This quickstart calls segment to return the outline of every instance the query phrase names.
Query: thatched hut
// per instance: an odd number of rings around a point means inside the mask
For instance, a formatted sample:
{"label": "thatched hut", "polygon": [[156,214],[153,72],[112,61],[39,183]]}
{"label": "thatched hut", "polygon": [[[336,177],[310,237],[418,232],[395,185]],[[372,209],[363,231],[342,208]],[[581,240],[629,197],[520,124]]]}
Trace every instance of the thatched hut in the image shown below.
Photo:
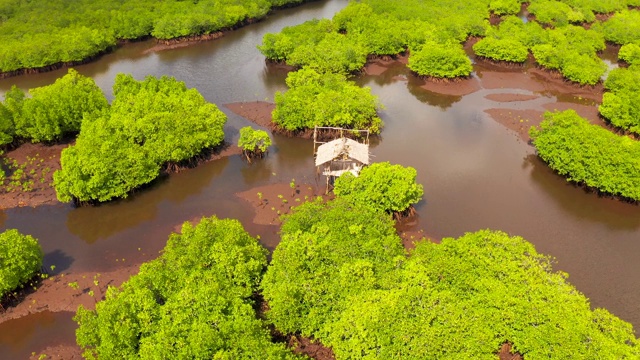
{"label": "thatched hut", "polygon": [[323,144],[317,148],[315,163],[316,167],[327,177],[327,189],[332,180],[346,172],[350,172],[356,176],[358,176],[361,169],[365,166],[369,164],[370,160],[369,148],[368,144],[363,144],[348,138],[339,138]]}

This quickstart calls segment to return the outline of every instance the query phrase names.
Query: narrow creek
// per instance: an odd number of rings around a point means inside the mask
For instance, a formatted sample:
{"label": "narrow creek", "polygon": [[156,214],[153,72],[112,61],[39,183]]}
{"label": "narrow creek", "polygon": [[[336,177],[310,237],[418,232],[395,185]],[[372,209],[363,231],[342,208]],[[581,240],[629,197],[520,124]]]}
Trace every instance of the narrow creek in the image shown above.
{"label": "narrow creek", "polygon": [[[570,281],[591,300],[593,307],[603,307],[640,328],[640,260],[640,207],[587,193],[552,173],[535,155],[534,149],[514,133],[491,118],[484,110],[495,108],[516,112],[523,109],[551,110],[557,102],[585,107],[583,99],[574,95],[544,90],[546,85],[532,75],[527,82],[540,82],[538,92],[511,82],[503,87],[483,87],[468,95],[452,96],[424,90],[403,65],[394,65],[379,75],[361,75],[355,81],[371,88],[385,107],[381,114],[386,125],[380,140],[372,149],[375,161],[387,161],[415,167],[425,190],[424,200],[417,206],[420,228],[434,238],[455,237],[467,232],[487,228],[503,230],[531,241],[539,251],[557,258],[556,269],[568,272]],[[274,136],[274,146],[267,158],[250,167],[238,156],[221,159],[171,176],[128,199],[97,207],[75,208],[63,205],[11,209],[0,213],[1,229],[14,228],[39,238],[45,252],[45,267],[56,265],[56,272],[102,272],[156,257],[169,235],[184,221],[212,215],[239,219],[252,235],[260,235],[264,245],[272,250],[278,243],[277,227],[252,224],[252,208],[233,194],[255,187],[276,182],[323,183],[314,173],[311,141]],[[171,50],[147,52],[155,43],[151,41],[129,44],[95,62],[77,67],[78,72],[93,77],[110,98],[114,76],[120,72],[132,73],[136,77],[170,75],[199,90],[208,100],[217,104],[229,117],[225,132],[230,143],[236,143],[238,128],[252,124],[226,109],[223,104],[244,101],[272,101],[275,92],[285,90],[286,69],[266,64],[256,48],[264,34],[317,17],[330,17],[347,4],[347,0],[326,0],[278,12],[263,21],[227,34],[220,39]],[[38,314],[0,323],[0,334],[21,334],[19,340],[14,336],[0,336],[0,357],[25,358],[47,346],[74,341],[70,312],[44,315]],[[0,95],[13,85],[28,88],[50,84],[67,70],[0,80]],[[496,101],[490,96],[500,94],[534,95],[530,101]],[[477,79],[506,71],[477,68]]]}

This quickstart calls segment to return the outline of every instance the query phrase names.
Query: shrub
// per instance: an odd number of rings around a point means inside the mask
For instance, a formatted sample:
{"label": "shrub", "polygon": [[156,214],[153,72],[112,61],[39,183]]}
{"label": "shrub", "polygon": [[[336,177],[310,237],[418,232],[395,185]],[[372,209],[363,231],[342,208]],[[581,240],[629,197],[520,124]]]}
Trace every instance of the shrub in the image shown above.
{"label": "shrub", "polygon": [[521,0],[492,0],[489,4],[489,10],[495,14],[499,16],[506,15],[513,15],[517,14],[520,10],[521,6]]}
{"label": "shrub", "polygon": [[629,43],[622,46],[619,51],[618,56],[620,60],[622,60],[631,65],[636,65],[640,64],[640,43]]}
{"label": "shrub", "polygon": [[255,130],[248,126],[240,129],[240,136],[238,142],[238,146],[242,148],[243,152],[248,158],[251,156],[259,156],[267,152],[268,147],[271,146],[271,140],[267,132],[262,130]]}
{"label": "shrub", "polygon": [[73,69],[69,69],[67,75],[56,80],[54,84],[30,90],[31,98],[24,99],[20,115],[15,117],[16,135],[37,142],[58,140],[66,134],[79,132],[82,121],[84,115],[97,113],[108,107],[108,102],[101,90],[91,78],[83,76]]}
{"label": "shrub", "polygon": [[269,306],[268,317],[282,333],[300,332],[304,336],[320,337],[326,334],[326,325],[336,320],[352,298],[362,291],[378,287],[384,276],[394,268],[394,258],[403,256],[404,250],[389,217],[366,206],[352,203],[342,198],[325,204],[319,199],[314,202],[306,203],[296,208],[285,220],[281,231],[282,239],[273,254],[272,260],[262,282],[263,295]]}
{"label": "shrub", "polygon": [[573,110],[563,112],[545,113],[545,119],[538,128],[532,127],[529,133],[537,150],[538,156],[559,174],[566,177],[568,181],[576,182],[598,190],[602,192],[634,200],[640,200],[640,143],[627,137],[616,135],[599,126],[590,124]]}
{"label": "shrub", "polygon": [[599,107],[600,114],[614,125],[640,135],[640,72],[633,67],[629,69],[619,68],[611,71],[605,83],[605,89],[610,91],[604,93],[602,103]]}
{"label": "shrub", "polygon": [[520,42],[514,39],[498,39],[491,37],[487,37],[482,39],[473,46],[473,50],[477,55],[500,61],[517,62],[523,62],[527,60],[528,54],[528,48]]}
{"label": "shrub", "polygon": [[406,358],[417,359],[457,358],[472,359],[494,359],[502,344],[508,342],[512,344],[512,351],[520,354],[525,358],[637,358],[640,354],[637,340],[630,325],[602,309],[590,310],[588,299],[566,281],[567,274],[552,271],[550,258],[537,253],[532,244],[519,237],[512,237],[502,232],[483,231],[469,233],[457,239],[447,238],[440,243],[419,242],[406,261],[399,265],[388,288],[368,290],[353,297],[338,319],[330,327],[330,334],[321,341],[333,348],[337,359],[363,358],[372,359]]}
{"label": "shrub", "polygon": [[195,228],[185,222],[180,235],[172,233],[162,255],[157,259],[142,265],[138,274],[133,276],[119,288],[109,288],[105,300],[97,303],[95,312],[80,307],[74,319],[80,324],[76,334],[78,343],[84,351],[85,358],[116,359],[131,358],[154,359],[202,359],[206,358],[227,359],[292,359],[296,357],[280,344],[271,343],[268,329],[256,318],[252,296],[257,289],[261,274],[266,266],[266,250],[244,230],[238,220],[221,220],[204,217]]}
{"label": "shrub", "polygon": [[348,172],[336,179],[334,191],[337,197],[348,197],[353,201],[380,211],[395,213],[403,212],[422,199],[423,193],[423,188],[421,184],[416,183],[417,172],[414,168],[397,165],[392,165],[388,162],[373,164],[362,169],[358,177]]}
{"label": "shrub", "polygon": [[408,67],[419,75],[440,78],[447,78],[466,77],[470,75],[473,70],[470,60],[463,49],[459,44],[439,44],[432,42],[423,45],[421,49],[414,51],[412,50],[408,63]]}
{"label": "shrub", "polygon": [[38,274],[41,268],[43,259],[43,253],[38,241],[29,235],[23,235],[15,229],[6,230],[0,234],[0,299]]}
{"label": "shrub", "polygon": [[333,126],[354,129],[368,129],[375,133],[379,133],[383,123],[378,116],[376,110],[379,106],[377,99],[367,87],[361,88],[350,82],[342,75],[329,73],[321,74],[311,69],[302,69],[296,72],[289,73],[286,80],[289,90],[284,93],[277,92],[275,96],[276,107],[272,114],[273,121],[276,125],[289,131],[295,131],[313,128],[317,126]]}
{"label": "shrub", "polygon": [[129,75],[118,74],[114,86],[115,99],[110,109],[84,122],[76,144],[63,150],[61,157],[61,169],[54,174],[54,185],[59,201],[66,202],[73,200],[82,202],[91,201],[105,201],[119,197],[126,197],[131,190],[148,183],[157,177],[162,166],[172,166],[194,158],[206,149],[219,145],[224,139],[223,127],[227,117],[213,104],[208,103],[196,89],[187,89],[184,83],[165,76],[159,79],[149,76],[143,81],[136,81]]}
{"label": "shrub", "polygon": [[350,37],[336,33],[329,33],[319,43],[315,44],[302,45],[295,48],[287,58],[287,63],[300,68],[305,67],[309,68],[321,73],[341,73],[346,74],[355,72],[361,69],[366,62],[368,50],[356,40],[360,39],[356,37]]}
{"label": "shrub", "polygon": [[594,27],[594,29],[602,33],[607,41],[622,45],[638,41],[640,41],[640,13],[636,10],[623,10],[618,12],[606,21]]}

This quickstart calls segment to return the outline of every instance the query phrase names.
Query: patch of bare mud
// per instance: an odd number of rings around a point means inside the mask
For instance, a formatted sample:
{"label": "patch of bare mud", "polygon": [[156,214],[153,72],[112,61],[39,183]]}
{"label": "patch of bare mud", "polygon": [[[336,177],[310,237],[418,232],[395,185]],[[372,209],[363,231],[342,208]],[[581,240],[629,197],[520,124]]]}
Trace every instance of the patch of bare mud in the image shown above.
{"label": "patch of bare mud", "polygon": [[422,79],[422,83],[419,87],[426,90],[440,94],[454,96],[464,96],[476,92],[482,88],[480,82],[474,77],[470,77],[470,78],[452,81],[435,81],[427,79],[426,80]]}
{"label": "patch of bare mud", "polygon": [[323,189],[319,189],[312,185],[306,184],[296,184],[292,189],[291,184],[281,183],[277,183],[253,188],[235,195],[249,202],[253,207],[255,211],[255,216],[252,223],[259,225],[281,225],[280,216],[290,213],[291,209],[319,196],[330,198],[331,196],[324,195]]}
{"label": "patch of bare mud", "polygon": [[538,126],[542,121],[544,112],[542,111],[530,109],[521,110],[492,108],[484,111],[488,114],[496,121],[510,130],[516,133],[520,138],[526,142],[530,142],[530,138],[528,132],[531,126]]}
{"label": "patch of bare mud", "polygon": [[271,129],[272,127],[272,113],[275,108],[275,104],[261,101],[257,101],[253,102],[244,102],[225,104],[224,106],[233,112],[263,127]]}
{"label": "patch of bare mud", "polygon": [[501,94],[490,94],[485,96],[485,98],[492,101],[501,102],[512,102],[527,101],[537,99],[541,96],[535,95],[516,94],[510,93],[503,93]]}

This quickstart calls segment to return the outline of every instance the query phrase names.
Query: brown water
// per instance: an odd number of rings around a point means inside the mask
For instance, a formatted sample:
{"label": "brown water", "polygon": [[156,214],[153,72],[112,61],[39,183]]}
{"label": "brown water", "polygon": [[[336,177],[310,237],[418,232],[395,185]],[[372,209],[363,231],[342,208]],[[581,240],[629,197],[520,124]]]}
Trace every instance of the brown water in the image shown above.
{"label": "brown water", "polygon": [[[499,103],[484,98],[489,94],[512,93],[533,94],[521,89],[484,89],[466,96],[446,96],[423,90],[403,66],[395,66],[380,76],[364,76],[357,79],[360,84],[370,86],[385,106],[382,116],[386,124],[381,141],[372,150],[375,161],[389,161],[416,168],[425,190],[424,200],[417,206],[421,227],[433,237],[459,236],[465,232],[487,228],[500,229],[525,238],[535,244],[538,250],[557,258],[556,268],[569,273],[571,282],[591,299],[594,306],[605,307],[637,328],[640,324],[640,260],[640,207],[596,196],[566,183],[535,157],[534,149],[483,113],[488,108],[537,108],[556,100],[582,102],[578,97],[544,92],[539,98],[525,102]],[[117,258],[138,261],[152,258],[164,245],[169,233],[184,221],[213,214],[240,219],[251,234],[260,236],[269,249],[279,242],[275,227],[251,225],[251,208],[232,194],[254,187],[275,182],[316,183],[309,141],[274,136],[275,144],[266,159],[250,167],[237,156],[212,162],[158,181],[154,186],[129,199],[97,207],[74,209],[67,205],[15,209],[0,213],[1,228],[16,228],[39,238],[45,251],[45,266],[56,265],[56,271],[104,271],[118,267]],[[198,89],[209,100],[219,105],[230,116],[225,131],[230,142],[236,142],[238,129],[251,123],[225,109],[222,104],[241,101],[272,100],[274,92],[285,89],[285,71],[265,64],[264,59],[256,49],[263,35],[314,17],[329,17],[346,4],[346,0],[329,0],[279,12],[264,21],[228,34],[219,40],[173,50],[142,54],[155,43],[145,42],[128,45],[94,63],[77,67],[79,72],[93,77],[109,96],[114,77],[119,72],[129,72],[139,79],[147,75],[171,75]],[[5,91],[14,83],[23,88],[45,85],[67,72],[62,71],[0,80],[0,92]],[[17,348],[24,355],[41,349],[29,342],[14,344],[17,340],[0,338],[0,358]],[[0,334],[13,329],[27,329],[36,322],[35,315],[0,324]],[[66,328],[70,314],[56,315],[55,326]],[[50,344],[59,341],[51,337]]]}

